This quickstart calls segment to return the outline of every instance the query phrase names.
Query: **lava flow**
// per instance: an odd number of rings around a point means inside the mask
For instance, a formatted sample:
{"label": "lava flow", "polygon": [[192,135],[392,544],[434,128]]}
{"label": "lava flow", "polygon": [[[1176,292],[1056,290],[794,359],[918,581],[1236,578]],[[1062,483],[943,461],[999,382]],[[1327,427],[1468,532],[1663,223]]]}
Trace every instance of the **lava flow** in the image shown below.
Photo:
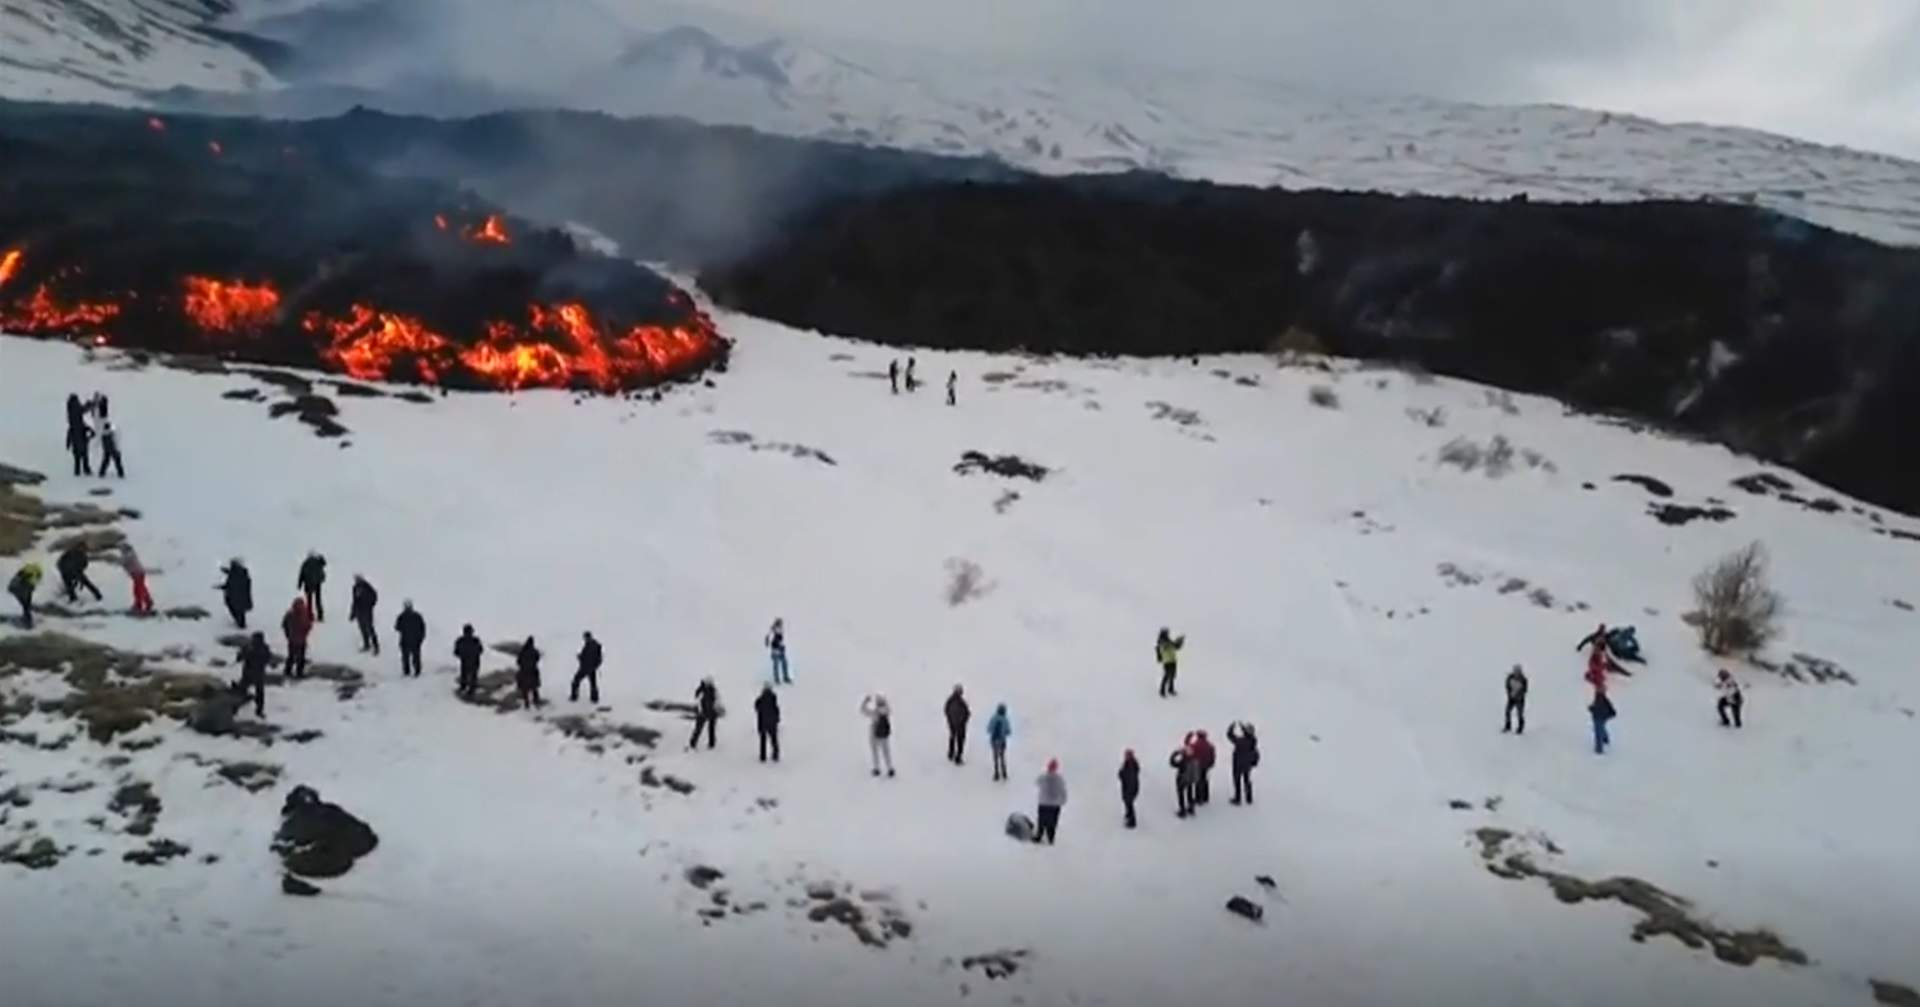
{"label": "lava flow", "polygon": [[4,287],[17,273],[24,259],[24,252],[19,249],[9,249],[4,252],[0,252],[0,287]]}
{"label": "lava flow", "polygon": [[500,215],[488,215],[480,225],[467,231],[466,236],[472,242],[504,245],[511,244],[511,238]]}
{"label": "lava flow", "polygon": [[225,282],[204,276],[188,276],[185,281],[184,312],[193,323],[205,332],[232,333],[263,328],[275,321],[280,305],[280,293],[270,284],[251,285],[238,282]]}
{"label": "lava flow", "polygon": [[110,302],[78,301],[69,302],[56,299],[47,283],[37,287],[30,298],[7,305],[0,303],[0,329],[34,335],[70,333],[97,337],[102,327],[121,313],[120,305]]}

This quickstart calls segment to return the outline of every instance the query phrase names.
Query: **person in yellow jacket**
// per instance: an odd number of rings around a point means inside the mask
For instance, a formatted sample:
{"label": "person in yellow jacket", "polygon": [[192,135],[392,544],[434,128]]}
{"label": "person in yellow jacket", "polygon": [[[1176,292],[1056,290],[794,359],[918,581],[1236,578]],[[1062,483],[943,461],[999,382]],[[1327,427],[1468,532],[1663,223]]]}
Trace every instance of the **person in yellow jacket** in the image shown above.
{"label": "person in yellow jacket", "polygon": [[1162,670],[1159,694],[1162,698],[1176,696],[1175,681],[1177,675],[1179,651],[1184,647],[1185,636],[1175,637],[1164,626],[1159,632],[1155,647],[1156,658]]}
{"label": "person in yellow jacket", "polygon": [[9,582],[8,591],[18,602],[21,608],[24,629],[33,629],[33,595],[43,575],[42,569],[38,564],[30,562],[20,567]]}

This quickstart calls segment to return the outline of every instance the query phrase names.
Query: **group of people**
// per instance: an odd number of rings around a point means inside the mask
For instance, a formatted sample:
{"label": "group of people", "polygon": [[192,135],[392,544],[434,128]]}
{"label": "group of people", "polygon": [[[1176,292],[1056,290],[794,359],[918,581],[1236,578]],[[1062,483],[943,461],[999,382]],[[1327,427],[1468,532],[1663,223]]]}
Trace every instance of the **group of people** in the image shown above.
{"label": "group of people", "polygon": [[98,439],[101,452],[97,475],[106,479],[110,469],[123,479],[125,472],[118,432],[109,419],[109,403],[105,394],[97,392],[84,401],[78,394],[69,394],[66,405],[67,419],[66,447],[72,456],[75,476],[89,476],[95,474],[91,458],[93,440]]}
{"label": "group of people", "polygon": [[[91,593],[96,602],[104,600],[104,595],[88,574],[93,557],[85,542],[75,542],[60,552],[55,562],[56,571],[60,574],[62,595],[68,603],[78,602],[81,590]],[[148,616],[155,612],[155,603],[148,587],[146,569],[137,552],[130,544],[120,546],[120,565],[129,578],[132,588],[132,610],[135,615]],[[36,589],[45,575],[38,563],[28,562],[18,568],[8,584],[8,591],[20,606],[24,628],[32,629],[34,625]]]}
{"label": "group of people", "polygon": [[[1617,716],[1617,710],[1608,694],[1608,676],[1612,674],[1631,676],[1632,672],[1620,662],[1644,663],[1634,629],[1630,627],[1610,628],[1603,624],[1582,640],[1575,647],[1587,653],[1587,666],[1582,678],[1593,690],[1588,706],[1595,754],[1604,754],[1611,743],[1609,725]],[[1506,676],[1504,686],[1506,702],[1502,733],[1524,734],[1529,681],[1522,667],[1516,664]],[[1744,691],[1728,669],[1718,670],[1714,684],[1718,696],[1716,708],[1722,727],[1743,727]]]}
{"label": "group of people", "polygon": [[[921,383],[916,372],[917,360],[911,356],[906,360],[904,371],[898,359],[889,360],[888,375],[892,393],[897,394],[902,390],[903,378],[905,390],[910,393],[917,391]],[[946,383],[946,401],[949,406],[957,406],[957,371],[950,370]]]}

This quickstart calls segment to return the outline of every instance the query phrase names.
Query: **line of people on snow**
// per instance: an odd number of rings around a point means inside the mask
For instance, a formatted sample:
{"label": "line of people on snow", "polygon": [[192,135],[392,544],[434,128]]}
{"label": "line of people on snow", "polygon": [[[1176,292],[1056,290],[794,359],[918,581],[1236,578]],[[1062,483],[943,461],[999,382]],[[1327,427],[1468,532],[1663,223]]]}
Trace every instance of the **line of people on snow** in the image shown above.
{"label": "line of people on snow", "polygon": [[102,451],[97,471],[100,478],[107,478],[110,469],[125,479],[124,461],[121,454],[119,432],[110,421],[108,398],[102,393],[97,392],[85,401],[77,394],[69,394],[66,405],[67,419],[66,448],[72,456],[75,476],[90,476],[95,473],[91,460],[92,443],[97,437]]}
{"label": "line of people on snow", "polygon": [[[888,372],[891,392],[896,395],[901,391],[903,374],[906,392],[915,392],[921,384],[916,374],[917,360],[910,355],[903,370],[897,358],[889,361]],[[957,406],[957,371],[950,370],[945,386],[947,406]]]}

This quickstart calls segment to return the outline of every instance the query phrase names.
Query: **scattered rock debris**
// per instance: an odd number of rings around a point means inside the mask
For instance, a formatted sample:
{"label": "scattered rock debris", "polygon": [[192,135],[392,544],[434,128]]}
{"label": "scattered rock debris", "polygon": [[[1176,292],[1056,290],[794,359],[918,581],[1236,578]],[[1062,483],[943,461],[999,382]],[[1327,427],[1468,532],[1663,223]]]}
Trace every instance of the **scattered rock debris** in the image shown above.
{"label": "scattered rock debris", "polygon": [[147,847],[125,853],[122,859],[126,862],[144,866],[158,866],[176,858],[188,855],[192,852],[188,846],[164,838],[151,841]]}
{"label": "scattered rock debris", "polygon": [[1635,474],[1620,474],[1612,477],[1613,481],[1639,485],[1655,497],[1664,498],[1670,498],[1674,496],[1674,491],[1667,483],[1652,477]]}
{"label": "scattered rock debris", "polygon": [[685,877],[692,886],[703,891],[708,889],[715,882],[725,877],[724,872],[706,865],[695,865],[686,870]]}
{"label": "scattered rock debris", "polygon": [[1845,669],[1830,661],[1802,653],[1797,652],[1786,662],[1775,662],[1756,656],[1750,658],[1750,664],[1796,682],[1823,684],[1834,682],[1843,682],[1850,685],[1858,685],[1857,679]]}
{"label": "scattered rock debris", "polygon": [[1227,910],[1252,922],[1258,923],[1262,922],[1264,915],[1264,908],[1245,897],[1236,895],[1228,900],[1225,906]]}
{"label": "scattered rock debris", "polygon": [[1673,526],[1683,526],[1696,520],[1705,520],[1718,523],[1730,520],[1737,516],[1735,512],[1723,506],[1698,507],[1689,505],[1669,504],[1649,504],[1648,513],[1661,523]]}
{"label": "scattered rock debris", "polygon": [[161,800],[152,792],[151,785],[145,781],[133,781],[119,787],[110,800],[108,806],[109,810],[130,820],[124,831],[131,836],[149,836],[157,823],[163,807]]}
{"label": "scattered rock debris", "polygon": [[1920,1007],[1920,993],[1910,986],[1882,979],[1870,979],[1869,984],[1876,1002],[1894,1007]]}
{"label": "scattered rock debris", "polygon": [[985,472],[1010,478],[1021,478],[1036,482],[1043,481],[1051,472],[1046,466],[1031,462],[1011,454],[989,455],[982,452],[969,450],[963,453],[960,461],[953,468],[953,472],[964,475]]}
{"label": "scattered rock debris", "polygon": [[963,957],[959,964],[964,971],[980,971],[988,980],[999,980],[1008,978],[1016,974],[1032,955],[1029,949],[1006,949]]}
{"label": "scattered rock debris", "polygon": [[837,466],[837,461],[824,451],[803,445],[781,442],[761,442],[751,434],[743,431],[717,430],[709,433],[708,440],[716,444],[743,446],[756,453],[770,451],[801,459],[809,459],[831,466]]}

